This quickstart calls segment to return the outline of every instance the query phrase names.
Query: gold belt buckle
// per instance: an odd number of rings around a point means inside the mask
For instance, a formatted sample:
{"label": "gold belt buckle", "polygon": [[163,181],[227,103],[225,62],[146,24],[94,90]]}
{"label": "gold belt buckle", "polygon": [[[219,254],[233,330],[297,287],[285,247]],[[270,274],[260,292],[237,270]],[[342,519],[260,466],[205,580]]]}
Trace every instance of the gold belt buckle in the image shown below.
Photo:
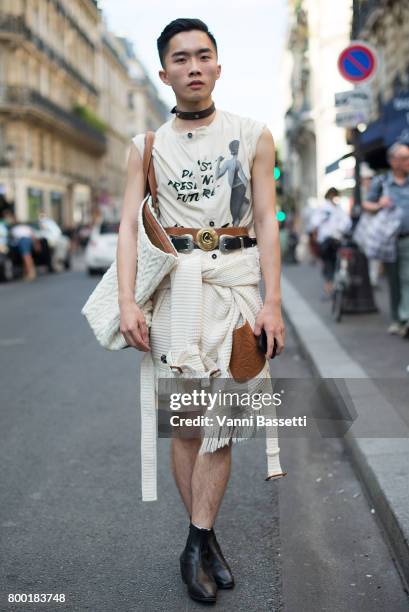
{"label": "gold belt buckle", "polygon": [[199,230],[196,235],[196,243],[201,249],[206,251],[214,249],[218,246],[219,237],[215,229],[210,227],[206,227]]}

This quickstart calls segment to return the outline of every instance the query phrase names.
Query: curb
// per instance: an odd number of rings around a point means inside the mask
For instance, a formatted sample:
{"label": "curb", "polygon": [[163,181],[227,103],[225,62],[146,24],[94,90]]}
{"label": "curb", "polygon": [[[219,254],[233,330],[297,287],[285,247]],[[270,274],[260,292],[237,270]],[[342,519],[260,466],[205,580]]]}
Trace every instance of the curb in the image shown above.
{"label": "curb", "polygon": [[[409,429],[395,410],[381,394],[364,369],[348,355],[330,330],[296,289],[283,274],[281,280],[283,310],[301,347],[301,351],[316,375],[321,378],[344,378],[358,417],[344,437],[345,444],[351,458],[353,466],[379,519],[394,560],[407,591],[409,582]],[[387,432],[390,427],[391,437],[387,438],[375,437],[374,422],[378,431]],[[372,437],[363,437],[372,431]],[[396,437],[396,431],[403,437]]]}

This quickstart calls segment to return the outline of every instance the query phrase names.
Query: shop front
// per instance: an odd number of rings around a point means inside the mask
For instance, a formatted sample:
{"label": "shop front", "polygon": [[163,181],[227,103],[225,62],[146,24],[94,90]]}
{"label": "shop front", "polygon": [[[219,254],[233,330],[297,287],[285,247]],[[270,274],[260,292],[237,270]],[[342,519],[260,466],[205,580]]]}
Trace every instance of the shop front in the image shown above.
{"label": "shop front", "polygon": [[409,144],[409,89],[397,91],[391,100],[385,104],[381,109],[379,118],[375,121],[368,125],[367,129],[360,135],[359,139],[361,150],[365,160],[375,169],[381,169],[387,167],[386,154],[386,150],[393,144],[398,141]]}

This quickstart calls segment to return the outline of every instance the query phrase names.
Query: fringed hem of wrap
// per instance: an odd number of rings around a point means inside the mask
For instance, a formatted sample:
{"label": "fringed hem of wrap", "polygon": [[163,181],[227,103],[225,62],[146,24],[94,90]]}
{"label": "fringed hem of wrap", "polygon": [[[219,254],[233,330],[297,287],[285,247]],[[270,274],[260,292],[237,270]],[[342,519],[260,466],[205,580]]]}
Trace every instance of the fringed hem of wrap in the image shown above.
{"label": "fringed hem of wrap", "polygon": [[[148,352],[141,363],[141,457],[142,479],[142,501],[157,501],[157,411],[158,401],[157,373],[162,365]],[[230,444],[230,440],[234,444],[254,437],[255,425],[241,427],[235,426],[228,426],[220,431],[217,437],[204,436],[199,453],[213,452],[218,449]],[[288,473],[282,471],[279,455],[278,436],[268,436],[266,431],[267,476],[266,480],[283,477]],[[268,361],[266,365],[256,378],[267,378],[269,373]],[[155,369],[154,360],[157,365]],[[153,411],[152,406],[156,407]]]}
{"label": "fringed hem of wrap", "polygon": [[[199,451],[200,456],[208,452],[213,452],[230,444],[234,444],[256,437],[257,425],[253,424],[240,426],[236,425],[231,425],[221,426],[216,429],[212,428],[215,432],[214,435],[204,435]],[[278,445],[278,439],[277,435],[272,437],[268,435],[266,428],[266,441],[267,471],[268,475],[266,479],[279,478],[288,473],[282,471],[279,457],[280,449]],[[269,364],[267,360],[264,367],[261,371],[251,382],[260,381],[270,378]]]}

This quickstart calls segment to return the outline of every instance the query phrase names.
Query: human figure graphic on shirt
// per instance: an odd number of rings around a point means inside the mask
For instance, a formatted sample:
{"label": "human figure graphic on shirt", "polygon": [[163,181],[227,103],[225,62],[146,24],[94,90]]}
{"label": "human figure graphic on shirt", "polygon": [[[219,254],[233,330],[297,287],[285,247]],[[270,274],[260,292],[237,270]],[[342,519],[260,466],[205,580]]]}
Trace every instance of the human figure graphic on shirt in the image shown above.
{"label": "human figure graphic on shirt", "polygon": [[219,155],[215,171],[215,180],[222,177],[227,171],[228,179],[231,189],[230,208],[232,216],[232,222],[233,226],[237,226],[244,213],[249,201],[245,195],[248,181],[243,171],[241,163],[238,159],[238,153],[240,145],[240,140],[234,140],[229,143],[229,148],[232,155],[231,159],[223,161],[224,157]]}

